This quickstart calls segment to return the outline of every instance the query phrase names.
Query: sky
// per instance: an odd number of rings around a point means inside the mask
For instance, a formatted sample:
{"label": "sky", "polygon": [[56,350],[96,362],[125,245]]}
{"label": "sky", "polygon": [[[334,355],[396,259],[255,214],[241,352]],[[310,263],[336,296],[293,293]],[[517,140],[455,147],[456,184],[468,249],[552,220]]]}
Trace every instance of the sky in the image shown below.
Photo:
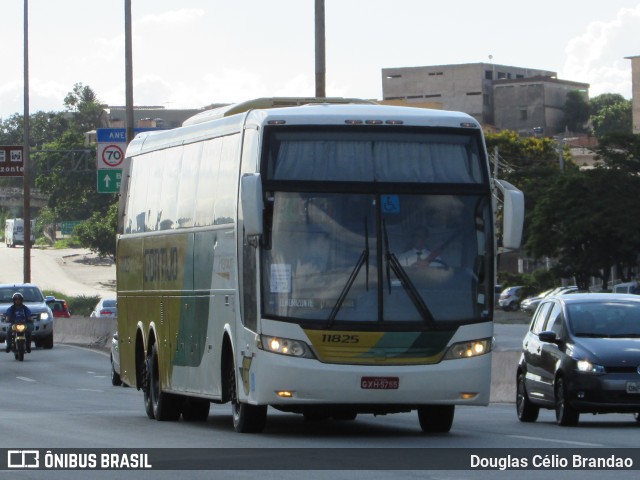
{"label": "sky", "polygon": [[[589,83],[591,97],[604,93],[619,93],[631,99],[631,62],[624,57],[640,55],[640,1],[602,0],[538,0],[533,3],[515,0],[455,1],[425,0],[325,0],[326,32],[326,96],[382,99],[382,68],[483,62],[556,71],[560,79]],[[315,96],[314,0],[132,0],[134,104],[170,108],[200,108],[213,103],[232,103],[265,96]],[[29,111],[64,111],[64,98],[77,82],[91,87],[103,104],[125,105],[124,20],[124,0],[29,0]],[[0,0],[0,120],[24,111],[24,22],[24,0]]]}

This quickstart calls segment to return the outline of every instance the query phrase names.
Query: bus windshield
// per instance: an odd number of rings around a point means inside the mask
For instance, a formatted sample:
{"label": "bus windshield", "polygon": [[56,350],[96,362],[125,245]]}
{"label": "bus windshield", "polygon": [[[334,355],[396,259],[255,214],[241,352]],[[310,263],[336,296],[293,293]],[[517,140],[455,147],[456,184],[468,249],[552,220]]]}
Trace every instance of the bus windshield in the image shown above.
{"label": "bus windshield", "polygon": [[480,321],[490,287],[491,256],[490,239],[490,203],[478,195],[420,195],[275,192],[273,199],[271,247],[263,250],[262,278],[264,314],[273,318],[312,321],[328,326],[345,322],[396,323],[419,322],[428,326],[442,322]]}

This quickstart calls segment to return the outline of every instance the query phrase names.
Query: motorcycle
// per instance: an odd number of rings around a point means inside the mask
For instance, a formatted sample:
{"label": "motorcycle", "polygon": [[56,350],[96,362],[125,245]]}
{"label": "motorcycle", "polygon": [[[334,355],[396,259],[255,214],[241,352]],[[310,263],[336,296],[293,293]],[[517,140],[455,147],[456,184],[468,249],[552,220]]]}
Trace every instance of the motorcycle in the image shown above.
{"label": "motorcycle", "polygon": [[11,327],[12,332],[11,350],[14,354],[16,360],[23,361],[26,350],[26,335],[28,327],[26,323],[14,323]]}

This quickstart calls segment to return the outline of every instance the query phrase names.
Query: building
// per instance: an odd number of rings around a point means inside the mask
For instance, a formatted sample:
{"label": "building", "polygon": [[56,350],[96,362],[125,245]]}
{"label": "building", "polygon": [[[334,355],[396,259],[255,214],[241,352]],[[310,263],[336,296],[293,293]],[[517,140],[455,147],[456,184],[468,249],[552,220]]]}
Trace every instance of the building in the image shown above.
{"label": "building", "polygon": [[562,80],[547,76],[536,76],[532,77],[504,80],[497,80],[493,82],[494,113],[494,124],[497,128],[513,130],[524,136],[533,132],[545,135],[556,135],[565,131],[564,108],[568,93],[572,91],[580,91],[588,102],[588,84]]}
{"label": "building", "polygon": [[[136,128],[154,128],[171,129],[181,126],[183,121],[203,111],[205,109],[167,109],[161,106],[141,106],[133,108],[134,122]],[[109,106],[104,109],[107,113],[108,123],[108,128],[125,128],[126,116],[126,108],[123,106]]]}
{"label": "building", "polygon": [[635,134],[640,134],[640,55],[637,56],[625,57],[631,61],[632,71],[632,121],[633,127],[632,132]]}
{"label": "building", "polygon": [[543,129],[548,136],[563,130],[562,122],[562,109],[568,91],[578,89],[587,92],[588,84],[558,80],[556,72],[544,70],[483,63],[415,67],[382,68],[383,101],[397,101],[404,100],[409,103],[436,103],[441,109],[462,111],[472,115],[481,123],[494,125],[500,129],[511,129],[523,132]]}

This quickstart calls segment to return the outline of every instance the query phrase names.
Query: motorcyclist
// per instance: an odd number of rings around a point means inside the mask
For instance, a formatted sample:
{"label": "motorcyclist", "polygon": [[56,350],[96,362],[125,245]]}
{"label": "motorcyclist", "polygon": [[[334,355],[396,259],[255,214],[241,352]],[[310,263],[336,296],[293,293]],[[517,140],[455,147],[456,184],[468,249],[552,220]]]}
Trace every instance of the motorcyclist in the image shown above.
{"label": "motorcyclist", "polygon": [[13,331],[11,327],[14,323],[24,323],[28,326],[25,333],[26,347],[26,352],[31,353],[31,321],[30,323],[31,311],[27,306],[23,304],[24,298],[20,292],[15,292],[12,297],[13,304],[8,308],[5,314],[9,327],[7,328],[6,345],[6,352],[10,352],[11,350]]}

